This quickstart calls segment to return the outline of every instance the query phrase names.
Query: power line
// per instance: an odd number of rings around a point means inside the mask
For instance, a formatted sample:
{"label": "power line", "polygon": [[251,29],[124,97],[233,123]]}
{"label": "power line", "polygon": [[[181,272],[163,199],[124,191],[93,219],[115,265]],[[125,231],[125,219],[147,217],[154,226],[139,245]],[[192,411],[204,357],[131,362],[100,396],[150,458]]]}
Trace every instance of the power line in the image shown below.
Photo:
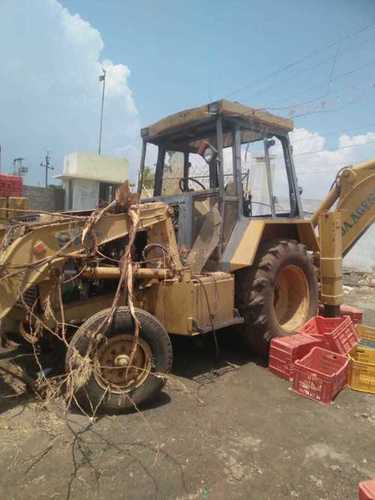
{"label": "power line", "polygon": [[[339,44],[338,48],[334,56],[327,58],[329,62],[332,58],[332,64],[328,81],[328,85],[327,92],[315,98],[310,99],[307,101],[292,104],[287,106],[271,107],[266,106],[256,108],[260,111],[281,110],[301,107],[301,106],[321,101],[322,107],[326,105],[327,103],[323,101],[329,94],[329,88],[332,82],[336,80],[354,73],[364,68],[373,64],[375,60],[373,60],[359,67],[353,69],[348,72],[342,73],[333,78],[334,70],[343,40],[353,37],[375,26],[375,23],[368,25],[353,33],[346,35],[339,40],[330,44],[329,47]],[[332,109],[330,110],[325,109],[315,110],[299,114],[298,115],[294,114],[293,118],[301,117],[324,112],[334,112],[339,111],[345,107],[359,101],[362,101],[364,97],[362,96],[357,100],[352,100],[344,104],[337,110]],[[324,49],[316,49],[303,58],[301,58],[297,61],[288,65],[272,73],[268,76],[281,72],[287,67],[289,68],[296,65],[303,60],[311,56],[312,53],[320,52]],[[319,66],[326,61],[316,64],[315,67]],[[373,88],[375,84],[371,83],[370,87]],[[335,94],[337,98],[340,99],[340,95]]]}
{"label": "power line", "polygon": [[[325,109],[315,110],[297,115],[298,114],[293,114],[292,118],[304,117],[312,114],[332,112],[338,112],[347,106],[362,101],[366,98],[366,95],[361,95],[360,99],[354,99],[344,104],[338,109]],[[274,108],[265,107],[261,108],[255,108],[248,112],[243,114],[249,116],[253,114],[258,111],[262,112],[277,109],[282,109],[284,108]],[[298,106],[309,104],[316,101],[322,100],[322,95],[321,97],[312,100],[295,105],[292,107],[300,107]],[[359,90],[371,89],[375,88],[375,84],[373,81],[369,87],[365,87]],[[288,109],[293,106],[287,106],[285,109]],[[326,104],[324,101],[320,104]],[[340,96],[335,95],[340,99]]]}
{"label": "power line", "polygon": [[[341,105],[339,108],[335,109],[325,109],[315,110],[299,114],[294,114],[292,118],[295,119],[295,118],[299,118],[311,115],[311,114],[326,113],[340,112],[341,111],[348,106],[355,104],[362,101],[368,97],[368,95],[361,95],[359,98],[355,99],[355,98]],[[362,90],[375,88],[375,83],[373,83],[368,87],[366,87],[362,89]]]}
{"label": "power line", "polygon": [[[300,74],[307,72],[313,71],[327,63],[334,60],[335,55],[330,55],[329,57],[322,60],[317,63],[318,64],[311,65],[306,68],[302,68],[299,73]],[[263,93],[274,86],[278,82],[272,81],[269,85],[261,87],[255,91],[252,91],[252,95],[258,95],[261,93]],[[342,48],[342,52],[348,53],[354,50],[358,51],[358,47],[352,48],[354,47],[347,47],[344,51]],[[312,85],[307,88],[302,90],[302,92],[297,92],[297,94],[304,94],[308,89],[316,87],[318,85]],[[296,74],[292,74],[289,78],[283,80],[283,83],[287,82],[296,78]],[[342,76],[346,76],[346,73],[339,75],[334,78],[332,76],[332,81],[336,81],[338,79]],[[373,39],[368,39],[359,46],[362,47],[369,42],[373,42]],[[293,93],[296,94],[296,92]]]}
{"label": "power line", "polygon": [[265,76],[261,79],[257,79],[244,85],[229,93],[224,97],[230,97],[246,89],[259,82],[262,82],[279,74],[289,70],[297,66],[306,60],[311,58],[323,51],[342,43],[343,41],[354,37],[375,26],[375,22],[365,26],[360,29],[348,34],[341,37],[340,39],[330,43],[320,48],[316,48],[311,51],[303,56],[271,72]]}
{"label": "power line", "polygon": [[[306,101],[282,106],[266,106],[262,109],[273,110],[284,110],[297,107],[324,99],[328,95],[322,95],[318,97],[310,99]],[[362,70],[375,64],[375,59],[370,61],[349,71],[336,75],[336,77],[331,79],[331,83],[333,82]],[[316,84],[306,88],[301,92],[302,94],[309,90],[314,88],[318,86],[318,84]]]}
{"label": "power line", "polygon": [[[332,55],[327,58],[326,58],[311,66],[302,69],[301,72],[302,73],[315,70],[319,67],[333,60],[334,56],[333,57]],[[271,81],[267,86],[263,86],[254,91],[252,91],[252,96],[258,95],[265,92],[269,89],[273,87],[275,85],[275,81]],[[282,82],[287,82],[296,78],[295,74],[293,74]]]}
{"label": "power line", "polygon": [[369,62],[365,63],[365,64],[355,68],[352,70],[336,75],[336,77],[332,80],[334,81],[339,80],[337,79],[343,78],[349,75],[366,68],[371,66],[371,65],[375,64],[375,59],[374,59]]}
{"label": "power line", "polygon": [[[327,95],[322,95],[316,98],[315,98],[290,105],[277,107],[260,107],[255,109],[258,111],[272,111],[289,110],[294,108],[298,108],[310,104],[321,101],[321,109],[317,109],[310,111],[298,114],[292,114],[291,118],[305,117],[312,114],[332,112],[338,112],[345,108],[345,107],[364,100],[367,96],[362,94],[358,99],[353,99],[343,104],[337,109],[325,109],[327,102],[323,99],[326,99]],[[356,88],[361,91],[375,88],[375,82],[371,81],[370,85],[364,86]],[[341,97],[340,94],[332,95],[339,101]],[[352,84],[351,88],[356,89]]]}
{"label": "power line", "polygon": [[[326,92],[318,97],[309,100],[302,103],[284,106],[276,107],[270,107],[266,106],[265,109],[270,110],[278,110],[294,108],[299,106],[308,104],[325,99],[329,95],[332,83],[335,79],[333,77],[334,71],[337,63],[338,57],[341,47],[342,41],[340,41],[334,55],[329,57],[328,60],[323,60],[323,64],[327,61],[331,61],[332,59],[331,67],[329,71],[328,81],[327,85]],[[322,65],[322,62],[317,64],[307,69],[307,70],[311,69],[315,69]],[[313,88],[317,85],[313,85],[304,90],[303,93],[310,88]],[[259,93],[260,92],[255,92],[254,95]],[[306,71],[306,67],[305,69],[301,71]],[[267,87],[268,89],[272,84]],[[292,76],[290,79],[295,77]]]}
{"label": "power line", "polygon": [[[318,64],[311,65],[306,68],[302,68],[299,74],[316,70],[318,68],[333,60],[335,56],[331,54],[329,57],[322,60],[317,63]],[[261,87],[255,91],[252,91],[252,95],[258,95],[265,92],[269,89],[273,87],[277,82],[273,80],[269,85]],[[352,48],[354,47],[347,47],[344,52],[347,53],[356,50],[358,53],[358,47]],[[318,85],[312,85],[307,88],[302,90],[302,92],[294,92],[294,95],[300,93],[304,94],[308,89],[316,87]],[[283,79],[283,83],[296,79],[296,75],[292,74],[289,78]],[[335,81],[343,76],[346,76],[345,72],[344,74],[339,75],[332,79],[332,81]],[[370,41],[374,41],[372,39],[368,39],[359,46],[362,47]]]}
{"label": "power line", "polygon": [[330,92],[332,81],[334,73],[338,59],[342,44],[342,42],[341,40],[338,44],[337,49],[333,58],[333,63],[332,61],[331,69],[329,75],[327,87],[325,96],[327,96]]}

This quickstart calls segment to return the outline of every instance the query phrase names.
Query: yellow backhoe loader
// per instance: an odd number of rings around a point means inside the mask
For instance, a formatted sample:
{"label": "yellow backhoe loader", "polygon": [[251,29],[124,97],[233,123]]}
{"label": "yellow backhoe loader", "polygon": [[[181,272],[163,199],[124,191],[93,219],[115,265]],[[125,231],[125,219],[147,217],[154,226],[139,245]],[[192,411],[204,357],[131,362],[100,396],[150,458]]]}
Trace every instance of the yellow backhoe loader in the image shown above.
{"label": "yellow backhoe loader", "polygon": [[[319,294],[328,314],[335,315],[342,300],[341,260],[375,218],[375,161],[345,168],[340,171],[329,194],[312,218],[304,216],[289,137],[293,122],[234,102],[222,100],[169,116],[141,131],[143,143],[137,196],[128,192],[125,186],[110,206],[93,212],[42,215],[32,223],[16,224],[4,237],[0,254],[0,316],[3,335],[17,334],[30,343],[40,343],[47,337],[60,339],[66,347],[66,369],[68,373],[85,363],[86,371],[74,388],[77,401],[88,409],[100,407],[105,411],[122,411],[151,399],[162,387],[165,373],[171,370],[173,358],[170,335],[202,336],[232,326],[239,328],[250,349],[267,358],[270,339],[291,334],[318,311]],[[150,164],[157,158],[153,181],[153,197],[141,200]]]}

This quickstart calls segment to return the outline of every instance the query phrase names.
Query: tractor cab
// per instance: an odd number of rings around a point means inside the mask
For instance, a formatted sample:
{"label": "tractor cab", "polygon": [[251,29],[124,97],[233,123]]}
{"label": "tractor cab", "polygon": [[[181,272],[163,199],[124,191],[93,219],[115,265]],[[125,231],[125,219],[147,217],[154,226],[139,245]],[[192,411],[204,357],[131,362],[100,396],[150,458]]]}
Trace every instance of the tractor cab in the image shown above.
{"label": "tractor cab", "polygon": [[174,209],[174,218],[180,247],[190,250],[205,224],[212,238],[212,226],[217,227],[218,250],[223,250],[237,222],[243,219],[253,218],[298,217],[303,214],[288,135],[293,128],[292,121],[234,102],[222,100],[203,106],[183,111],[169,116],[141,130],[143,146],[138,187],[139,194],[143,197],[164,201]]}

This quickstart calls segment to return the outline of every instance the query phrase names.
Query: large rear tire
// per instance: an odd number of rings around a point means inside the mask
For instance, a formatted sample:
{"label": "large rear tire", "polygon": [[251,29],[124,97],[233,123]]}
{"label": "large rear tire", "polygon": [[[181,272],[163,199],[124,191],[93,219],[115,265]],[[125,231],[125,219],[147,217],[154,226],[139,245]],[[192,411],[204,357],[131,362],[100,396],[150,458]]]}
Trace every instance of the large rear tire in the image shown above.
{"label": "large rear tire", "polygon": [[166,381],[163,375],[171,370],[173,359],[172,348],[169,336],[162,324],[153,316],[145,311],[136,308],[136,316],[140,323],[139,335],[133,357],[135,325],[128,307],[119,307],[109,328],[105,331],[100,331],[100,338],[93,349],[92,337],[108,315],[109,310],[103,310],[94,315],[82,324],[73,337],[68,349],[66,357],[66,371],[80,374],[79,368],[83,358],[89,359],[89,377],[82,376],[83,384],[75,383],[73,387],[78,404],[90,413],[101,412],[121,413],[129,409],[137,409],[139,405],[149,401],[160,391]]}
{"label": "large rear tire", "polygon": [[260,248],[255,261],[251,268],[238,271],[236,278],[236,297],[237,305],[245,321],[242,330],[243,336],[246,342],[255,353],[265,359],[268,357],[269,345],[272,338],[279,337],[292,334],[317,312],[318,304],[318,285],[315,268],[312,261],[312,257],[307,253],[305,245],[293,240],[275,240],[264,243]]}

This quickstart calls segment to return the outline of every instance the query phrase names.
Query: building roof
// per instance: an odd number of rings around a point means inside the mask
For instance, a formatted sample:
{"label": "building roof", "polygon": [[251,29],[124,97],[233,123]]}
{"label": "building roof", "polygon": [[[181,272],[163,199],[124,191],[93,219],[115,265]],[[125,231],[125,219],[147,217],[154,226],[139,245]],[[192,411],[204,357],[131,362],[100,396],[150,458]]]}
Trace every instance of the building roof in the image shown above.
{"label": "building roof", "polygon": [[285,135],[293,129],[293,121],[285,118],[274,115],[266,111],[249,107],[239,103],[226,100],[220,100],[206,105],[185,110],[168,116],[147,127],[142,129],[141,134],[144,140],[156,144],[167,142],[173,145],[189,143],[188,150],[194,151],[196,145],[192,139],[194,133],[194,139],[215,134],[216,118],[220,114],[223,118],[224,128],[234,122],[240,124],[242,132],[241,137],[242,142],[251,142],[264,133]]}
{"label": "building roof", "polygon": [[63,180],[74,179],[82,179],[117,184],[123,183],[128,177],[128,160],[124,158],[122,159],[90,153],[78,152],[64,156],[64,168],[62,174],[55,177]]}

